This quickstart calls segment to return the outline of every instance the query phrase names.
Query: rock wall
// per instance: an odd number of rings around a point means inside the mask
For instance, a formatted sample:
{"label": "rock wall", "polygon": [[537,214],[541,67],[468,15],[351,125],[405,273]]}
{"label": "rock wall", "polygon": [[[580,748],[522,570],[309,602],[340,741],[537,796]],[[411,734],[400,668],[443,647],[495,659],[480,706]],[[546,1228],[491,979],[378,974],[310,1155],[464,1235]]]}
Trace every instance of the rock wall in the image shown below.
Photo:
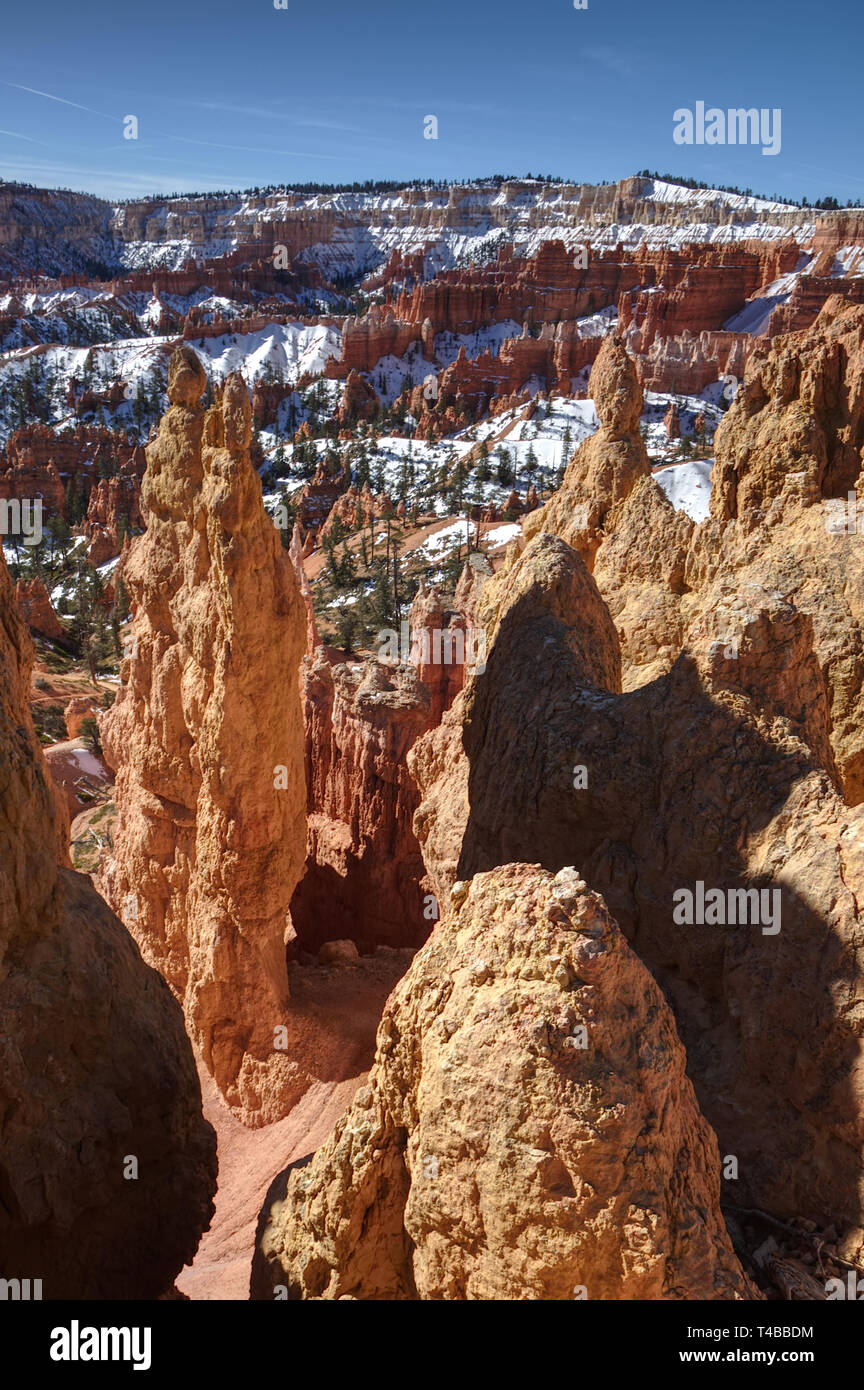
{"label": "rock wall", "polygon": [[144,521],[140,505],[141,482],[146,464],[144,450],[139,448],[131,460],[123,465],[115,477],[101,479],[91,490],[85,529],[89,541],[87,556],[91,564],[97,567],[104,565],[120,554],[126,534],[144,529]]}
{"label": "rock wall", "polygon": [[[742,1186],[756,1203],[775,1211],[859,1220],[861,1097],[856,1060],[859,1002],[862,763],[862,556],[857,532],[830,530],[826,493],[856,482],[860,466],[860,307],[833,304],[813,329],[755,353],[742,389],[719,431],[712,518],[698,526],[671,506],[650,475],[635,425],[640,400],[635,370],[619,342],[606,343],[591,382],[602,428],[575,453],[558,495],[523,522],[529,545],[482,594],[481,613],[491,650],[486,668],[408,758],[423,797],[414,824],[435,889],[443,897],[454,880],[505,862],[538,860],[552,870],[575,859],[674,1001],[699,1098],[726,1151],[742,1158]],[[697,882],[726,891],[756,888],[779,892],[783,928],[776,934],[673,924],[673,893]],[[608,638],[610,614],[621,645],[621,681],[594,675],[567,651],[587,625]],[[582,566],[594,572],[595,596],[539,612],[536,595],[565,593]]]}
{"label": "rock wall", "polygon": [[42,1279],[44,1299],[149,1299],[167,1291],[209,1224],[216,1181],[215,1136],[202,1117],[200,1089],[180,1010],[160,976],[145,964],[127,932],[84,877],[69,870],[65,832],[27,708],[33,650],[19,615],[5,562],[0,555],[0,1052],[0,1189],[0,1278]]}
{"label": "rock wall", "polygon": [[28,581],[19,580],[16,587],[16,599],[20,613],[28,627],[33,631],[49,639],[64,639],[66,634],[51,603],[50,597],[41,578]]}
{"label": "rock wall", "polygon": [[66,490],[70,483],[79,488],[88,501],[92,488],[98,483],[97,464],[99,460],[109,461],[125,476],[140,476],[143,471],[143,452],[132,438],[100,426],[77,425],[74,430],[58,433],[44,424],[29,424],[11,434],[4,456],[0,454],[0,498],[43,498],[45,516],[60,515],[68,519]]}
{"label": "rock wall", "polygon": [[434,921],[425,898],[428,891],[422,857],[412,827],[419,796],[406,767],[406,753],[430,722],[430,696],[409,665],[391,668],[370,659],[363,666],[331,665],[323,646],[304,662],[301,682],[306,734],[306,772],[309,816],[306,872],[291,902],[291,917],[300,945],[313,950],[329,939],[351,939],[364,951],[379,945],[404,946],[421,944]]}
{"label": "rock wall", "polygon": [[751,355],[744,380],[733,405],[719,426],[715,440],[717,459],[711,505],[713,515],[726,521],[758,508],[763,511],[788,488],[791,474],[799,493],[806,498],[845,497],[859,479],[864,438],[864,306],[853,306],[837,295],[828,300],[811,330],[757,346]]}

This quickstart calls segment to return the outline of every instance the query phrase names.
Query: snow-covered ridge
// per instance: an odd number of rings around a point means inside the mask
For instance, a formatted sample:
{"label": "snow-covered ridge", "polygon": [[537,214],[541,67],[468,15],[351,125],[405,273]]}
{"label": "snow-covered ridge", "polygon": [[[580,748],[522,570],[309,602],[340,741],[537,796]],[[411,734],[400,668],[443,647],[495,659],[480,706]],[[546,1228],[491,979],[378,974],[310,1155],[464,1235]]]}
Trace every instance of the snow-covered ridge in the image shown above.
{"label": "snow-covered ridge", "polygon": [[766,199],[642,178],[625,180],[615,185],[552,185],[527,180],[500,185],[478,184],[437,189],[407,188],[387,193],[321,193],[304,196],[287,192],[252,197],[188,198],[117,205],[111,222],[121,262],[130,269],[178,268],[190,258],[209,259],[243,245],[278,242],[280,226],[290,226],[300,259],[316,263],[325,275],[359,274],[379,268],[394,251],[406,255],[427,251],[427,273],[434,273],[491,251],[497,241],[512,240],[518,256],[533,255],[543,240],[564,240],[569,246],[588,245],[595,249],[676,246],[689,242],[729,242],[747,238],[774,239],[793,235],[803,244],[812,238],[814,225],[810,211]]}
{"label": "snow-covered ridge", "polygon": [[660,180],[652,180],[642,196],[658,202],[701,207],[726,207],[738,212],[749,212],[769,214],[788,213],[791,205],[750,195],[736,194],[723,190],[707,189],[696,189]]}
{"label": "snow-covered ridge", "polygon": [[88,260],[122,271],[182,268],[190,259],[206,261],[259,242],[267,255],[284,226],[294,249],[329,275],[359,275],[379,268],[394,251],[409,254],[427,250],[431,273],[490,250],[498,240],[513,241],[518,255],[533,255],[543,240],[563,239],[569,244],[596,248],[674,246],[688,242],[724,242],[750,238],[773,239],[793,235],[804,245],[814,234],[813,212],[761,198],[639,177],[608,185],[548,184],[532,180],[426,188],[409,186],[385,193],[272,193],[144,199],[113,205],[98,199],[49,190],[15,191],[0,189],[0,215],[6,235],[2,252],[46,273],[56,274],[65,261],[73,271]]}

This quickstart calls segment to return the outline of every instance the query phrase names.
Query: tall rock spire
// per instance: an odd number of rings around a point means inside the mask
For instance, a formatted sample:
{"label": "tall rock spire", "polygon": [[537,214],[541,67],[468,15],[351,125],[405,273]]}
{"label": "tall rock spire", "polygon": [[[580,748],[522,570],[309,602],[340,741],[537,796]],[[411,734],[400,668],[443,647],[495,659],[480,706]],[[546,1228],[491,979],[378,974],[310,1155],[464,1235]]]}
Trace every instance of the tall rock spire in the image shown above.
{"label": "tall rock spire", "polygon": [[286,1113],[309,1082],[292,1058],[286,1007],[289,993],[284,946],[289,903],[304,866],[306,803],[298,671],[305,644],[306,614],[290,560],[263,506],[260,481],[249,457],[252,417],[248,391],[237,373],[227,377],[220,402],[206,412],[198,405],[207,381],[197,356],[185,346],[174,353],[169,369],[169,407],[148,456],[141,498],[149,521],[146,534],[133,544],[123,577],[134,608],[120,693],[103,726],[105,756],[117,771],[117,799],[120,815],[114,855],[103,870],[104,889],[183,1003],[188,1029],[224,1096],[248,1124],[265,1123]]}

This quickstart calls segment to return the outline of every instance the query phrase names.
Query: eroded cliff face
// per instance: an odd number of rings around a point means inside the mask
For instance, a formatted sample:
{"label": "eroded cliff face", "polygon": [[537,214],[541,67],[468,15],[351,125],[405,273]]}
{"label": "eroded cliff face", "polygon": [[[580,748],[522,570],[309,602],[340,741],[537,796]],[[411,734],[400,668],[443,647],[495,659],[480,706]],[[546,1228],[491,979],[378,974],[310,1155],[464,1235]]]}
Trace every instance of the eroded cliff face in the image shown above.
{"label": "eroded cliff face", "polygon": [[430,724],[430,695],[408,664],[391,668],[370,658],[363,666],[331,665],[323,646],[304,660],[301,685],[305,720],[306,764],[309,815],[307,870],[291,902],[292,922],[301,946],[313,950],[329,939],[350,939],[365,951],[378,945],[401,946],[419,945],[428,934],[433,921],[421,852],[412,827],[419,796],[406,767],[407,751]]}
{"label": "eroded cliff face", "polygon": [[[781,594],[750,584],[716,582],[666,675],[621,694],[618,638],[608,610],[580,555],[559,538],[541,533],[482,592],[480,613],[490,647],[485,672],[471,680],[438,729],[418,741],[408,760],[423,797],[414,822],[428,870],[443,901],[454,882],[514,861],[536,862],[553,871],[576,860],[589,885],[602,892],[622,929],[673,1000],[700,1104],[740,1169],[735,1191],[766,1210],[860,1224],[862,1104],[858,1034],[863,1021],[860,902],[864,884],[864,809],[845,806],[832,777],[829,698],[809,616]],[[736,917],[675,917],[681,889],[698,898],[699,886],[722,893],[764,890],[768,896]]]}
{"label": "eroded cliff face", "polygon": [[191,1036],[229,1104],[251,1125],[284,1115],[308,1084],[308,1077],[292,1055],[285,950],[288,909],[305,860],[305,796],[298,668],[305,643],[306,613],[287,553],[263,508],[260,481],[250,461],[251,404],[239,375],[227,378],[220,403],[205,413],[198,405],[205,386],[204,371],[191,349],[181,348],[170,359],[168,411],[148,455],[142,493],[148,531],[131,546],[123,576],[133,607],[121,692],[102,724],[105,755],[117,772],[118,825],[114,855],[102,871],[105,891],[181,1000]]}
{"label": "eroded cliff face", "polygon": [[523,864],[503,866],[455,888],[450,917],[440,923],[385,1006],[370,1081],[311,1161],[279,1176],[261,1213],[252,1280],[252,1298],[326,1299],[735,1299],[755,1296],[732,1251],[719,1209],[720,1165],[715,1137],[698,1110],[670,1010],[653,980],[627,945],[603,903],[570,868],[555,876]]}
{"label": "eroded cliff face", "polygon": [[597,401],[602,428],[575,452],[560,489],[545,507],[525,518],[523,530],[529,539],[544,529],[562,537],[582,554],[614,619],[621,641],[624,688],[632,690],[668,673],[683,648],[686,631],[711,610],[716,583],[760,586],[786,596],[812,621],[814,650],[827,687],[832,762],[828,770],[850,805],[864,801],[864,639],[864,554],[860,545],[861,522],[849,522],[848,492],[857,488],[864,437],[864,400],[861,383],[864,307],[833,299],[811,330],[783,338],[751,355],[741,389],[717,432],[710,519],[698,525],[669,502],[650,473],[641,438],[625,429],[619,442],[608,441],[627,413],[615,403],[639,392],[635,364],[608,339],[592,373],[590,388]]}
{"label": "eroded cliff face", "polygon": [[851,305],[837,295],[826,303],[813,328],[756,347],[733,405],[718,428],[715,441],[718,456],[711,499],[711,515],[723,520],[740,517],[758,508],[764,510],[790,490],[805,498],[842,496],[855,487],[861,470],[861,451],[864,440],[864,306]]}
{"label": "eroded cliff face", "polygon": [[42,1280],[42,1298],[154,1298],[168,1290],[209,1224],[216,1181],[215,1136],[202,1117],[200,1089],[180,1010],[160,976],[145,964],[129,934],[83,876],[69,870],[66,831],[34,733],[27,704],[33,650],[17,609],[6,563],[0,555],[0,1131],[0,1277]]}

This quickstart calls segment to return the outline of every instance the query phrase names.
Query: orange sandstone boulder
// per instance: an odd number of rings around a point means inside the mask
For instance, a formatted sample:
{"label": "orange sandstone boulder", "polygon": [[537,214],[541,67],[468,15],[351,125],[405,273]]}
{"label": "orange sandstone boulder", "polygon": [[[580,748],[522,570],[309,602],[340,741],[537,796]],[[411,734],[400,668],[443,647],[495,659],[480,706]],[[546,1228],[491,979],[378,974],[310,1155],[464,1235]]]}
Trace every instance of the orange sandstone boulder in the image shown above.
{"label": "orange sandstone boulder", "polygon": [[396,1300],[745,1299],[758,1296],[739,1267],[720,1214],[720,1161],[715,1137],[698,1109],[670,1009],[598,897],[570,867],[554,876],[536,866],[509,864],[454,886],[452,912],[437,928],[385,1005],[370,1082],[308,1165],[296,1166],[275,1180],[262,1210],[252,1274],[252,1298]]}

